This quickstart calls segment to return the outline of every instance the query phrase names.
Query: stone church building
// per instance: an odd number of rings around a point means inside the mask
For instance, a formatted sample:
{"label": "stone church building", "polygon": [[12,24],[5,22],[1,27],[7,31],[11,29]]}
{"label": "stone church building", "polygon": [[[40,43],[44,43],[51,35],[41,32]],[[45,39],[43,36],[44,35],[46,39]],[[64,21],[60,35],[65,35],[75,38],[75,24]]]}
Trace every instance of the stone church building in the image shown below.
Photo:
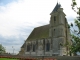
{"label": "stone church building", "polygon": [[24,44],[23,44],[19,53],[20,54],[25,54],[27,56],[59,56],[68,55],[69,51],[69,49],[66,45],[68,41],[70,45],[71,43],[70,31],[68,27],[68,23],[66,17],[65,18],[66,14],[63,12],[63,8],[60,7],[62,6],[58,3],[57,3],[53,10],[50,14],[51,15],[50,20],[48,25],[41,26],[34,28],[30,35],[29,36],[26,40]]}

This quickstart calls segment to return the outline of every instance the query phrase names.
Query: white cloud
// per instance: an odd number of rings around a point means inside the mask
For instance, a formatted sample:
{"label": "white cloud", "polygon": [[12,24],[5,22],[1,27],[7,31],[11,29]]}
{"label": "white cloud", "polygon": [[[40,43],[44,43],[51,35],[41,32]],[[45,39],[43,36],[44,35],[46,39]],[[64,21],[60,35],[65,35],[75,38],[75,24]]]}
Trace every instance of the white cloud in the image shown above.
{"label": "white cloud", "polygon": [[[18,28],[20,26],[37,26],[41,25],[36,23],[40,22],[44,22],[46,23],[44,24],[49,23],[50,18],[49,20],[50,17],[49,14],[52,10],[54,7],[56,3],[56,1],[49,0],[51,1],[47,0],[48,1],[44,0],[23,0],[25,1],[19,0],[19,2],[13,2],[9,4],[7,4],[4,8],[4,6],[0,8],[3,10],[3,13],[0,14],[1,18],[0,17],[1,22],[0,20],[1,32],[0,33],[4,35],[9,35],[10,36],[12,34],[14,35],[16,31],[15,32],[16,28]],[[66,7],[65,10],[67,13],[67,15],[68,15],[72,16],[73,14],[68,13],[71,11],[66,11],[67,10],[71,8],[67,6],[69,5],[67,5],[63,2],[66,2],[64,1],[62,2],[61,2],[64,8],[65,7]],[[6,29],[7,33],[5,31]],[[12,32],[13,30],[13,33]]]}
{"label": "white cloud", "polygon": [[[30,33],[33,28],[38,26],[48,24],[50,19],[50,15],[49,15],[55,6],[57,2],[58,1],[52,0],[18,0],[16,3],[15,1],[7,4],[8,5],[0,6],[0,34],[5,37],[6,36],[10,37],[8,36],[14,36],[18,37],[19,35],[24,36],[26,36],[23,38],[27,38],[27,37]],[[71,18],[73,18],[77,15],[72,11],[71,6],[71,1],[63,0],[59,0],[59,1],[64,9],[64,12],[66,13],[68,20],[71,16]],[[26,28],[26,32],[27,30],[30,32],[27,33],[19,31],[24,28]],[[8,49],[8,52],[10,49],[12,48]],[[69,21],[70,23],[70,20],[67,21]],[[7,48],[9,48],[8,46]],[[72,22],[72,19],[71,21]],[[18,45],[17,46],[18,48]],[[19,47],[20,49],[20,46]]]}

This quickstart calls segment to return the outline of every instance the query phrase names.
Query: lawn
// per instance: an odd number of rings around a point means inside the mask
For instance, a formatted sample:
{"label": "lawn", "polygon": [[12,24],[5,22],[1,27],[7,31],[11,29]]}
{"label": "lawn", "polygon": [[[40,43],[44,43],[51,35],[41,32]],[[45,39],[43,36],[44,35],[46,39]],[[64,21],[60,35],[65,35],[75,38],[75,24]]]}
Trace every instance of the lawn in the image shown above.
{"label": "lawn", "polygon": [[19,59],[14,59],[4,58],[0,58],[0,60],[17,60]]}

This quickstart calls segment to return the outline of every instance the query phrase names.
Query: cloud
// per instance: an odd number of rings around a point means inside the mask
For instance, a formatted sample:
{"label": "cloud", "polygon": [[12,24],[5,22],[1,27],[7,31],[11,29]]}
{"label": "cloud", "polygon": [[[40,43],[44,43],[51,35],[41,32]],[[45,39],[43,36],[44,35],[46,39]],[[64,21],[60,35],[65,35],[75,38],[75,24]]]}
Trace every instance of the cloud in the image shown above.
{"label": "cloud", "polygon": [[[24,0],[20,0],[17,2],[13,2],[9,4],[8,4],[5,6],[1,6],[0,9],[2,12],[0,14],[1,18],[0,16],[0,24],[1,32],[0,33],[4,35],[9,35],[7,36],[19,34],[20,33],[16,30],[20,28],[17,28],[22,26],[23,27],[27,27],[27,28],[32,26],[36,27],[41,25],[49,23],[50,18],[49,14],[54,7],[56,5],[56,1],[54,1],[55,4],[53,4],[52,0],[44,2],[46,1],[44,0],[45,1],[41,0],[42,1],[33,0],[35,1],[31,0],[32,1]],[[69,7],[65,4],[65,8],[66,6],[65,11],[69,9],[66,8],[68,8],[70,9],[70,7]],[[66,13],[69,15],[70,15],[69,11]],[[43,24],[38,23],[38,22],[42,22]],[[62,5],[64,8],[64,4],[63,6],[64,2]],[[72,13],[71,16],[73,15]],[[54,6],[51,6],[52,5]],[[18,33],[15,33],[16,32]]]}
{"label": "cloud", "polygon": [[15,49],[15,53],[18,53],[19,49],[20,51],[21,44],[25,43],[24,42],[23,40],[25,39],[21,36],[18,36],[18,39],[16,36],[4,37],[0,35],[0,41],[2,42],[0,42],[6,49],[6,51],[12,53],[12,49],[13,51],[12,47],[13,45]]}
{"label": "cloud", "polygon": [[[45,15],[43,11],[42,12],[41,8],[38,8],[38,6],[35,7],[33,4],[31,5],[28,4],[30,3],[26,4],[25,2],[18,2],[20,3],[15,2],[13,3],[7,4],[7,5],[2,7],[2,5],[0,9],[4,12],[2,13],[1,11],[0,17],[1,15],[0,21],[1,19],[0,24],[1,32],[0,33],[4,35],[9,35],[10,36],[11,35],[16,35],[18,33],[15,34],[15,31],[16,33],[18,28],[16,27],[24,26],[22,27],[27,27],[27,28],[31,26],[35,26],[33,27],[37,26],[42,25],[37,23],[41,21],[44,22],[46,23],[44,24],[48,23],[49,15],[47,14]],[[36,8],[39,10],[33,9],[35,8]],[[33,5],[34,8],[32,8],[32,6]],[[34,4],[36,5],[38,4]],[[47,18],[48,16],[48,20]]]}

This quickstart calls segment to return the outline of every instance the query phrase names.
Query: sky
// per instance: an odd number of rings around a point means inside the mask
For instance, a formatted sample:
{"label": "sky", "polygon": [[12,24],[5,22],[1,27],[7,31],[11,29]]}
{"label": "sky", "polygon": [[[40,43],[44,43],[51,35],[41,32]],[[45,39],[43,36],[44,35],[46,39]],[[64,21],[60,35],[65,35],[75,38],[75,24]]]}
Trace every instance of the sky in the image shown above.
{"label": "sky", "polygon": [[[7,52],[9,53],[13,53],[13,49],[15,49],[14,52],[14,53],[18,53],[20,51],[20,47],[22,46],[24,42],[27,38],[33,29],[36,27],[44,25],[49,24],[50,18],[50,14],[54,8],[57,3],[57,0],[0,0],[0,44],[1,44],[5,47]],[[74,22],[73,21],[76,16],[77,16],[75,12],[71,9],[71,0],[58,0],[58,1],[61,5],[64,10],[64,11],[66,15],[66,19],[67,17],[68,23]],[[80,2],[78,0],[76,1]],[[13,45],[13,48],[12,47]]]}

